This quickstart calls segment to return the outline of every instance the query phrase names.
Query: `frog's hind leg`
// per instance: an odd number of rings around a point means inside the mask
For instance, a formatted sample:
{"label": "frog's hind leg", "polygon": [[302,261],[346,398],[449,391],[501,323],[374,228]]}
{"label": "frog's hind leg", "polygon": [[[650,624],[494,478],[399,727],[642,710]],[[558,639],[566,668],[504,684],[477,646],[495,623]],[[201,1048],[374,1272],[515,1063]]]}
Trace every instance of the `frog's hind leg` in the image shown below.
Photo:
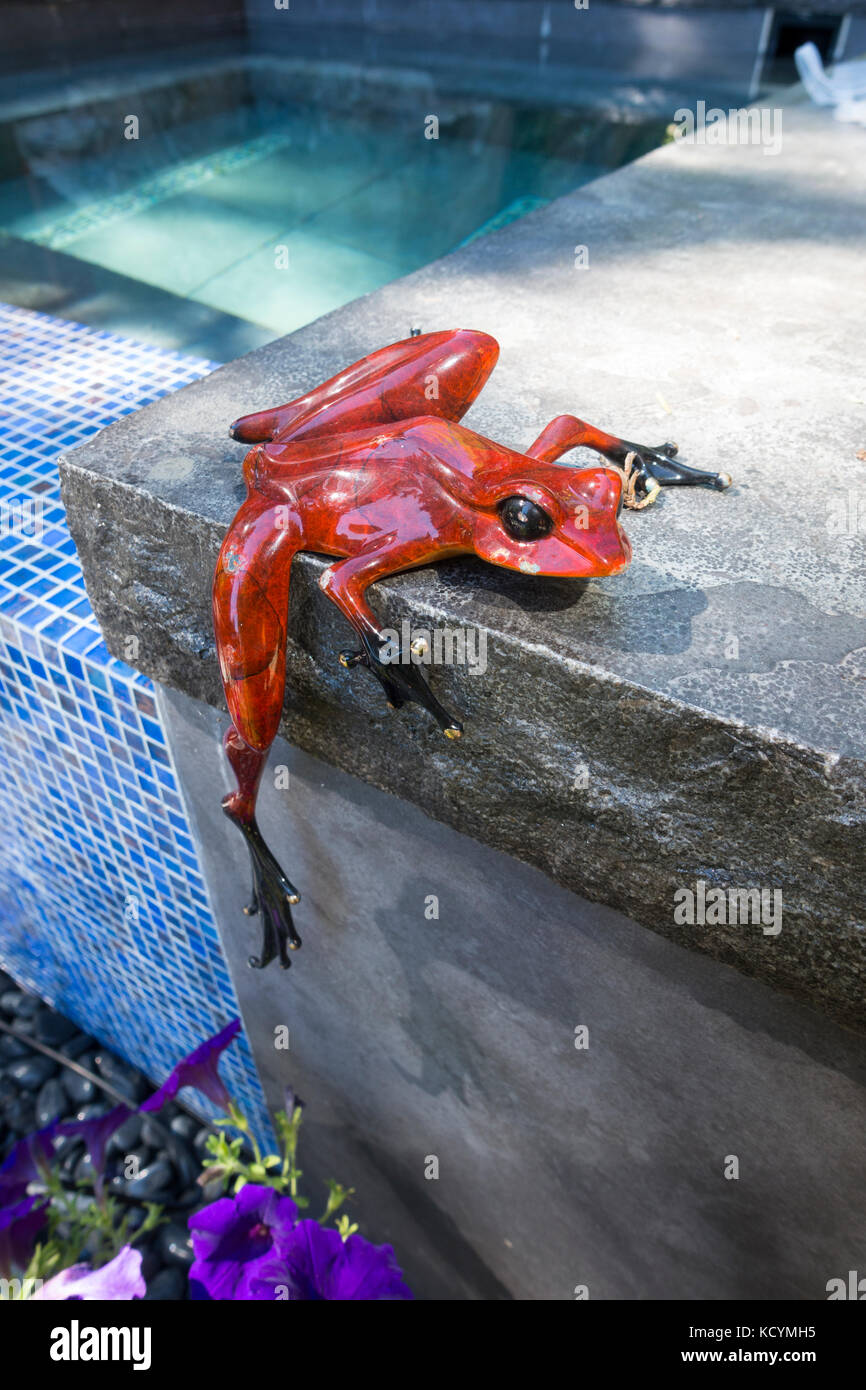
{"label": "frog's hind leg", "polygon": [[287,951],[301,947],[301,939],[295,928],[290,907],[298,903],[299,895],[263,839],[256,820],[254,808],[260,779],[268,753],[250,749],[232,724],[226,733],[223,744],[227,759],[235,775],[238,790],[223,798],[223,810],[243,834],[249,853],[252,872],[251,902],[243,909],[247,916],[262,914],[262,948],[259,956],[249,956],[249,965],[254,968],[263,968],[278,955],[283,969],[291,966]]}
{"label": "frog's hind leg", "polygon": [[475,330],[449,330],[417,336],[389,345],[356,362],[326,382],[286,405],[242,417],[233,423],[229,432],[235,439],[246,442],[297,440],[335,434],[430,414],[455,422],[460,420],[484,386],[498,358],[498,344],[491,336]]}
{"label": "frog's hind leg", "polygon": [[247,914],[261,913],[263,936],[261,955],[250,958],[250,964],[261,969],[278,955],[283,969],[289,966],[288,950],[301,946],[290,909],[299,896],[261,836],[255,814],[258,790],[268,751],[278,729],[283,704],[290,567],[301,540],[289,506],[251,490],[227,534],[218,559],[213,588],[214,627],[222,679],[232,722],[223,743],[238,788],[223,799],[222,808],[244,836],[252,866],[253,890]]}
{"label": "frog's hind leg", "polygon": [[722,491],[732,484],[728,474],[696,469],[677,460],[677,444],[667,443],[657,446],[645,446],[608,434],[571,415],[562,415],[551,421],[527,451],[528,456],[552,463],[572,448],[585,447],[596,451],[626,472],[625,506],[640,510],[655,500],[661,487],[682,486],[703,486]]}

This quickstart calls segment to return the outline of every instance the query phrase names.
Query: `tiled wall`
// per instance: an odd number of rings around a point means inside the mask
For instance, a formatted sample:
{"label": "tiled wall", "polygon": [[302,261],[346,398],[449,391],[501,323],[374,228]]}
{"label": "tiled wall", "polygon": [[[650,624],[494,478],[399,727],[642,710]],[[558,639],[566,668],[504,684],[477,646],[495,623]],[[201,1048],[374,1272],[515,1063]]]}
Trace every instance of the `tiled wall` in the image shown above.
{"label": "tiled wall", "polygon": [[[112,421],[201,376],[216,365],[28,311],[0,305],[0,936],[0,965],[152,1077],[160,1080],[179,1057],[237,1012],[236,998],[222,955],[182,797],[149,680],[110,656],[90,607],[60,498],[55,459]],[[268,1124],[261,1090],[247,1042],[241,1038],[223,1063],[229,1088],[263,1134]]]}

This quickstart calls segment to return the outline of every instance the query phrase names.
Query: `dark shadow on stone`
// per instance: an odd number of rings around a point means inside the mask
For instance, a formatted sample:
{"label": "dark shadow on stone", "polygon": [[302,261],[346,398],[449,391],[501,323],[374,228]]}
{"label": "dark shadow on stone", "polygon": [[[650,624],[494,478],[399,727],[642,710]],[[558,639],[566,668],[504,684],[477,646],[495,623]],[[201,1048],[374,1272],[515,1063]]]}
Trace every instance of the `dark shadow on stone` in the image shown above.
{"label": "dark shadow on stone", "polygon": [[542,579],[492,565],[472,556],[468,556],[458,561],[439,562],[435,570],[437,582],[450,591],[471,591],[499,596],[526,613],[565,612],[580,602],[589,587],[590,581],[582,579],[558,578],[546,576]]}

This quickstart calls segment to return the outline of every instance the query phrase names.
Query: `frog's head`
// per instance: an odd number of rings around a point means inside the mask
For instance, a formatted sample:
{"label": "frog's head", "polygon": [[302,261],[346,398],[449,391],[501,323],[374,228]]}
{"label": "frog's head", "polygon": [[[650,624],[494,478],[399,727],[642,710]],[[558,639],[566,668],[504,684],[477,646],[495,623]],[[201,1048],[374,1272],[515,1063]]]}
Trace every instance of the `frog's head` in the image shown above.
{"label": "frog's head", "polygon": [[622,509],[624,480],[620,471],[611,467],[593,467],[577,470],[545,465],[528,476],[511,478],[499,486],[492,505],[477,514],[475,530],[475,551],[482,558],[498,566],[531,574],[580,578],[600,577],[620,573],[631,561],[631,546],[618,521]]}

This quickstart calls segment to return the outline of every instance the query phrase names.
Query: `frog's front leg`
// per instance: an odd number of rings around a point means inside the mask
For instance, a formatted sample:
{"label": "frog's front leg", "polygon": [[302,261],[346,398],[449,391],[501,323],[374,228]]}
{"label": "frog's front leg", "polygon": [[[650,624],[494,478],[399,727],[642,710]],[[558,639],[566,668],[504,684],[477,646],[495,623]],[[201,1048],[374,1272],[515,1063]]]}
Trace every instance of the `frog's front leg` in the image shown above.
{"label": "frog's front leg", "polygon": [[609,434],[571,415],[560,415],[550,422],[527,451],[528,456],[544,461],[555,462],[566,452],[577,447],[585,447],[596,451],[626,471],[625,506],[640,510],[655,500],[661,487],[678,486],[704,486],[722,491],[731,485],[730,475],[694,468],[677,460],[678,446],[670,442],[655,446],[642,445]]}
{"label": "frog's front leg", "polygon": [[348,619],[358,633],[362,643],[361,651],[340,653],[340,661],[347,669],[361,664],[373,673],[383,686],[389,705],[396,708],[406,702],[418,702],[431,714],[447,738],[459,738],[463,730],[462,723],[446,711],[434,695],[413,658],[414,652],[393,651],[366,599],[365,590],[373,581],[421,564],[416,545],[366,555],[362,554],[339,561],[328,568],[319,580],[320,588]]}

